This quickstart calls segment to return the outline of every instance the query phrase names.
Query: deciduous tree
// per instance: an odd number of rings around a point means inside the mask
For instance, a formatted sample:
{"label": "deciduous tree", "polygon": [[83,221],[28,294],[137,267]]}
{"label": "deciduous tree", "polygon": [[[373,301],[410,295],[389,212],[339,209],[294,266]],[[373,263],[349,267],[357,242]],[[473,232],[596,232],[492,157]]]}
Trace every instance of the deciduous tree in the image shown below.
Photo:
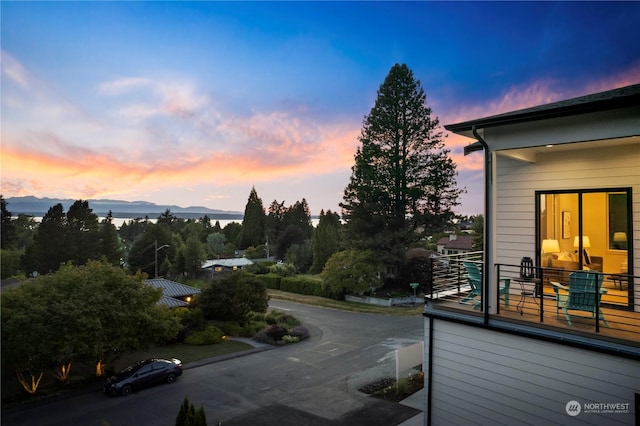
{"label": "deciduous tree", "polygon": [[249,312],[256,312],[263,313],[267,311],[269,301],[264,282],[254,275],[241,272],[235,272],[225,279],[212,280],[195,299],[195,306],[201,309],[206,319],[238,322],[242,325],[246,322]]}
{"label": "deciduous tree", "polygon": [[336,297],[341,298],[346,294],[355,294],[367,291],[374,290],[382,285],[379,275],[381,266],[376,254],[372,251],[347,250],[334,253],[328,260],[322,274],[324,285],[328,292]]}
{"label": "deciduous tree", "polygon": [[141,349],[154,342],[165,342],[174,337],[180,328],[178,320],[166,308],[157,305],[162,292],[144,284],[142,275],[131,276],[106,262],[91,261],[83,266],[64,265],[57,273],[40,276],[2,294],[2,362],[18,371],[28,368],[38,369],[65,365],[67,370],[71,361],[82,361],[97,362],[127,351]]}

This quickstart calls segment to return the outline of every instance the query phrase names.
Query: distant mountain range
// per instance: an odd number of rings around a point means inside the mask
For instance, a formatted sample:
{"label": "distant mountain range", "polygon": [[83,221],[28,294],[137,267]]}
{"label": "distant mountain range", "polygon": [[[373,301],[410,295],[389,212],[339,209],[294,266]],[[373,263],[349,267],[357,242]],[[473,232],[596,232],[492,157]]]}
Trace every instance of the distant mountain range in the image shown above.
{"label": "distant mountain range", "polygon": [[[143,218],[147,216],[152,219],[156,218],[168,209],[175,216],[181,218],[200,218],[206,214],[211,219],[243,219],[243,212],[218,210],[200,206],[181,207],[174,205],[157,205],[153,203],[143,201],[127,202],[129,201],[100,199],[94,200],[88,199],[89,206],[97,216],[105,216],[110,210],[114,218]],[[40,217],[44,216],[50,208],[57,204],[61,204],[66,212],[73,203],[78,200],[68,199],[40,198],[30,196],[24,197],[14,197],[6,198],[7,210],[15,216],[19,214],[25,214]]]}

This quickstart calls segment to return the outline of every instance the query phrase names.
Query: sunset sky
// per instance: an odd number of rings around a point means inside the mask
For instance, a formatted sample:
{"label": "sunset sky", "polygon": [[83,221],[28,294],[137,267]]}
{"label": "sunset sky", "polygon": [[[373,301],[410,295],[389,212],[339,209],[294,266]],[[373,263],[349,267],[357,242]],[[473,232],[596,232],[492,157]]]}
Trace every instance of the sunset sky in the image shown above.
{"label": "sunset sky", "polygon": [[[1,189],[3,197],[26,196],[79,199],[114,199],[243,211],[253,186],[267,208],[274,199],[291,205],[305,197],[314,216],[322,209],[336,211],[349,178],[364,116],[370,113],[380,85],[394,63],[406,63],[421,82],[434,115],[445,125],[640,82],[640,2],[607,3],[585,2],[409,2],[13,2],[1,2],[1,83]],[[482,154],[462,155],[462,147],[473,141],[450,134],[445,142],[459,170],[458,184],[467,189],[456,212],[467,215],[482,213]]]}

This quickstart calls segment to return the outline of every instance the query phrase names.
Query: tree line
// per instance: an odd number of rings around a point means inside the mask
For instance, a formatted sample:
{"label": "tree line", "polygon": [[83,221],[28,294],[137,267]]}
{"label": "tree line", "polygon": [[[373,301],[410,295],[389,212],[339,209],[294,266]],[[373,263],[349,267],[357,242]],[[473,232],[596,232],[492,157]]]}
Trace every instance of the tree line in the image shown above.
{"label": "tree line", "polygon": [[[63,261],[81,265],[89,259],[106,258],[110,263],[122,265],[132,273],[139,271],[166,276],[195,276],[204,259],[212,257],[234,257],[238,251],[251,258],[271,257],[294,264],[298,273],[321,273],[332,255],[344,251],[355,252],[340,258],[347,259],[369,258],[375,259],[382,276],[389,280],[408,281],[412,273],[407,253],[412,247],[428,246],[429,240],[451,226],[462,190],[456,183],[457,170],[446,147],[438,118],[433,115],[423,88],[406,64],[395,64],[380,86],[374,106],[364,119],[350,179],[344,191],[341,212],[322,211],[317,229],[312,226],[309,208],[305,199],[288,206],[274,199],[266,210],[256,190],[252,188],[246,204],[242,223],[232,223],[222,228],[216,223],[213,227],[207,215],[198,220],[179,220],[168,210],[161,214],[154,225],[147,218],[130,221],[116,231],[108,217],[99,223],[86,202],[78,199],[65,214],[61,205],[53,206],[37,227],[20,217],[14,221],[7,219],[3,200],[3,228],[21,224],[20,231],[3,232],[2,248],[25,248],[19,264],[23,273],[55,271]],[[32,240],[18,242],[18,234],[25,235],[25,228],[35,228]]]}
{"label": "tree line", "polygon": [[179,219],[167,209],[153,222],[147,217],[128,221],[116,230],[110,213],[101,222],[85,200],[78,200],[65,212],[61,204],[52,205],[39,224],[26,214],[13,217],[4,198],[0,196],[2,211],[2,278],[20,276],[29,283],[2,295],[2,362],[19,371],[34,371],[35,364],[57,366],[59,376],[66,376],[74,358],[98,363],[98,368],[107,356],[171,338],[200,315],[209,320],[220,314],[242,322],[251,310],[265,311],[267,297],[264,285],[255,275],[232,274],[229,282],[206,285],[187,316],[181,319],[157,305],[161,293],[143,284],[145,277],[158,275],[178,279],[197,277],[205,259],[239,256],[283,260],[274,270],[319,274],[332,295],[373,291],[381,286],[425,281],[426,258],[409,255],[414,248],[434,248],[438,237],[452,225],[461,192],[456,183],[456,167],[449,155],[437,117],[432,116],[423,88],[406,65],[395,64],[379,88],[375,105],[364,119],[350,179],[344,191],[341,212],[321,211],[317,227],[313,227],[308,204],[304,198],[286,207],[285,202],[273,200],[266,209],[254,186],[249,193],[242,223],[230,223],[223,228],[205,215],[199,219]]}

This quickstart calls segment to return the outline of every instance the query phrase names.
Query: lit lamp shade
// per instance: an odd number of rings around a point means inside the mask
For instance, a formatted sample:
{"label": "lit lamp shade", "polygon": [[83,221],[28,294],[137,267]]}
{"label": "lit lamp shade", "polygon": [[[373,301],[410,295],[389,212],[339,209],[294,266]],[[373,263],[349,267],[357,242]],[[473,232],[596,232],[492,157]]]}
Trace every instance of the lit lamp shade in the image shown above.
{"label": "lit lamp shade", "polygon": [[627,242],[627,236],[625,232],[615,232],[613,236],[613,241],[616,242]]}
{"label": "lit lamp shade", "polygon": [[556,253],[560,252],[559,242],[557,240],[549,239],[545,239],[542,243],[542,252],[545,253]]}
{"label": "lit lamp shade", "polygon": [[[582,247],[585,248],[589,248],[590,246],[590,241],[588,236],[582,236]],[[574,239],[573,247],[577,249],[580,245],[580,237],[578,236],[577,235]]]}

